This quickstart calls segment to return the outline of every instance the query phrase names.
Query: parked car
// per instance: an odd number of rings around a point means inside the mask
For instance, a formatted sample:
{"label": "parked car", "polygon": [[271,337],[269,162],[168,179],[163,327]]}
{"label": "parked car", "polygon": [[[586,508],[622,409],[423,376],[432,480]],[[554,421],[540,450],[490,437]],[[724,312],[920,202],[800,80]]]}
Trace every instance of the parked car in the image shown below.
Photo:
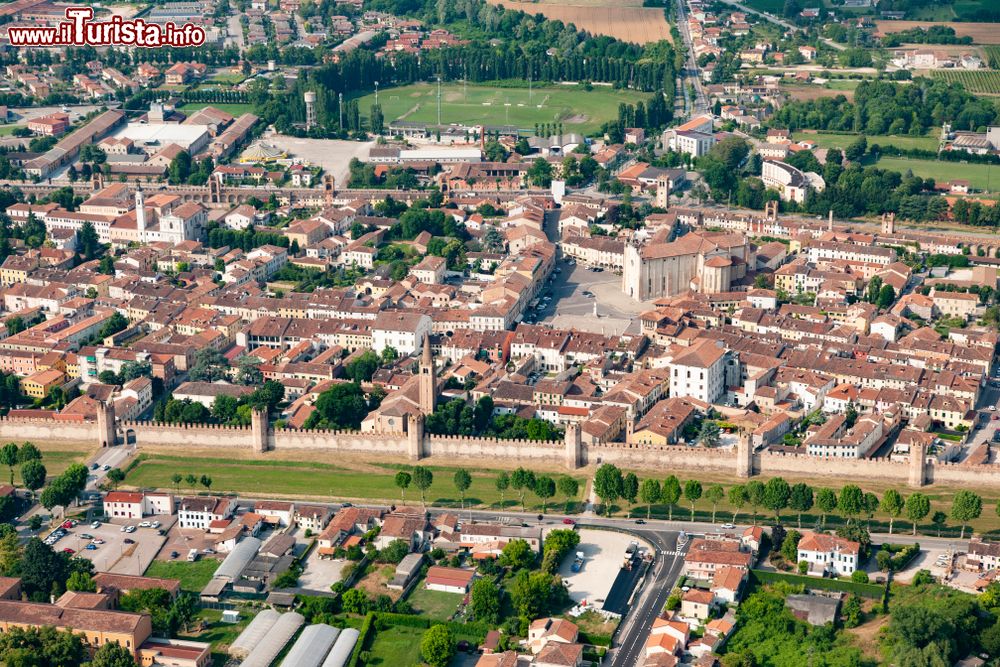
{"label": "parked car", "polygon": [[96,538],[92,540],[92,543],[97,545],[101,545],[105,544],[105,543],[104,539]]}
{"label": "parked car", "polygon": [[124,532],[130,533],[134,532],[136,529],[136,527],[131,525],[130,525],[126,527],[126,531]]}
{"label": "parked car", "polygon": [[91,528],[96,529],[100,527],[101,526],[101,522],[96,520],[91,523]]}
{"label": "parked car", "polygon": [[148,521],[142,521],[137,525],[141,528],[146,528],[151,527],[151,523]]}
{"label": "parked car", "polygon": [[153,529],[158,528],[162,525],[161,524],[158,520],[154,520],[150,524]]}
{"label": "parked car", "polygon": [[93,551],[93,550],[97,550],[98,546],[92,543],[87,545],[86,545],[85,549]]}
{"label": "parked car", "polygon": [[178,557],[179,555],[180,554],[176,551],[171,551],[169,554],[170,559],[174,559]]}
{"label": "parked car", "polygon": [[64,548],[62,551],[67,554],[72,555],[76,553],[74,549],[68,548]]}
{"label": "parked car", "polygon": [[732,523],[725,523],[720,526],[721,529],[726,530],[730,530],[735,529],[735,525]]}
{"label": "parked car", "polygon": [[105,464],[102,468],[102,470],[107,471],[111,469],[111,467],[109,464]]}
{"label": "parked car", "polygon": [[125,538],[123,541],[124,544],[135,544],[135,540],[134,540],[130,538]]}
{"label": "parked car", "polygon": [[93,535],[86,533],[82,533],[78,536],[84,539],[94,539]]}

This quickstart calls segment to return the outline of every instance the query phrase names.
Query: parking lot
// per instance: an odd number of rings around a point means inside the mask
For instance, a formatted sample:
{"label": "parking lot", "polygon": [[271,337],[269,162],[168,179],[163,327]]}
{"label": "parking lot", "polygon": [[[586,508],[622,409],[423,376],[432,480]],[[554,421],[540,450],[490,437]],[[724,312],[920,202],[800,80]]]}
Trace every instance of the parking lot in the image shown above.
{"label": "parking lot", "polygon": [[331,591],[330,587],[335,583],[343,579],[343,570],[350,561],[343,559],[320,558],[318,548],[314,548],[305,560],[304,569],[299,578],[299,586],[296,592],[319,594],[329,594]]}
{"label": "parking lot", "polygon": [[[570,598],[577,604],[586,601],[599,607],[607,597],[620,571],[626,548],[635,538],[622,533],[598,530],[580,529],[581,542],[566,558],[558,571],[567,586]],[[585,560],[580,572],[572,572],[572,566],[576,551],[584,552]]]}
{"label": "parking lot", "polygon": [[[213,548],[218,536],[210,534],[200,529],[181,529],[175,526],[167,532],[163,545],[156,557],[157,561],[184,560],[191,549],[197,549],[202,556],[206,556],[204,550]],[[178,554],[172,558],[173,553]]]}
{"label": "parking lot", "polygon": [[[80,523],[76,527],[65,530],[66,535],[51,545],[56,552],[71,548],[77,556],[91,560],[96,571],[122,574],[141,575],[160,549],[166,538],[158,534],[157,530],[152,528],[136,528],[132,533],[122,532],[122,525],[137,526],[140,522],[136,520],[127,521],[119,519],[112,523],[103,523],[96,526],[92,524]],[[102,544],[95,544],[93,540],[102,540]],[[95,547],[88,549],[88,545]]]}

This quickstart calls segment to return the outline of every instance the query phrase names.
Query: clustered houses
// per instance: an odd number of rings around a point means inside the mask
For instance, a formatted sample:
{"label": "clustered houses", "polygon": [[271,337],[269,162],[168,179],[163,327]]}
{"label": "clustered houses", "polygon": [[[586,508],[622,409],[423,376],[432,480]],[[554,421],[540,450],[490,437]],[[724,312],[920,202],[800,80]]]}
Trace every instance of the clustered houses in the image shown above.
{"label": "clustered houses", "polygon": [[691,539],[681,572],[687,583],[686,590],[678,592],[679,600],[675,609],[665,611],[654,620],[649,632],[639,664],[651,667],[670,667],[715,655],[720,652],[729,636],[735,628],[735,615],[728,607],[738,605],[745,592],[750,571],[756,561],[763,534],[761,526],[748,527],[741,535],[730,533],[710,533],[701,538]]}

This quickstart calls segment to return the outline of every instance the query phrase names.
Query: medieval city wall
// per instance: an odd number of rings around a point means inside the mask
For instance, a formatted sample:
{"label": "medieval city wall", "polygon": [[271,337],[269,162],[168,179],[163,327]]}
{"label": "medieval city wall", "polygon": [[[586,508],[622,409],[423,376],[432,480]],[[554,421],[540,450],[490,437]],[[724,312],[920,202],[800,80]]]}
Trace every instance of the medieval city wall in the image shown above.
{"label": "medieval city wall", "polygon": [[[228,451],[244,449],[251,451],[263,444],[263,451],[308,451],[365,454],[413,460],[412,442],[407,434],[376,434],[353,431],[298,431],[287,429],[272,430],[265,435],[250,427],[192,426],[126,421],[118,424],[119,441],[133,441],[140,446],[217,448]],[[589,466],[611,463],[627,469],[693,474],[702,471],[728,474],[738,480],[738,451],[676,446],[657,447],[612,443],[580,445],[580,465]],[[821,458],[798,454],[762,452],[753,455],[753,473],[766,476],[783,475],[804,478],[827,478],[863,482],[875,480],[903,486],[912,478],[909,462]],[[568,463],[566,443],[449,436],[425,435],[420,450],[420,457],[433,457],[437,463],[450,460],[501,461],[508,465],[539,463],[563,466]],[[100,442],[99,424],[91,421],[67,422],[52,419],[4,418],[0,420],[0,440],[8,441]],[[973,466],[932,461],[925,466],[924,477],[927,483],[1000,488],[1000,465],[990,464]]]}
{"label": "medieval city wall", "polygon": [[98,427],[96,422],[66,422],[49,419],[0,418],[0,438],[4,441],[70,441],[77,442],[86,441],[97,442],[98,436]]}

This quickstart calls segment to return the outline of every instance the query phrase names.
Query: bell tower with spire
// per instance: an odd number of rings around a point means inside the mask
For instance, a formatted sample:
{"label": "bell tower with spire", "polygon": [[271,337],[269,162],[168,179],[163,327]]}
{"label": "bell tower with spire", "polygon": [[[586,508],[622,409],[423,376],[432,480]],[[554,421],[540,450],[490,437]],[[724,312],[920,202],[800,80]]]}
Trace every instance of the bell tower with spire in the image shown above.
{"label": "bell tower with spire", "polygon": [[136,184],[135,201],[136,219],[137,229],[140,235],[139,241],[143,241],[145,240],[142,235],[146,229],[146,218],[144,194],[141,184],[137,182]]}
{"label": "bell tower with spire", "polygon": [[436,374],[430,346],[430,336],[426,333],[424,340],[422,354],[419,366],[419,406],[422,414],[429,415],[434,412],[436,405]]}

